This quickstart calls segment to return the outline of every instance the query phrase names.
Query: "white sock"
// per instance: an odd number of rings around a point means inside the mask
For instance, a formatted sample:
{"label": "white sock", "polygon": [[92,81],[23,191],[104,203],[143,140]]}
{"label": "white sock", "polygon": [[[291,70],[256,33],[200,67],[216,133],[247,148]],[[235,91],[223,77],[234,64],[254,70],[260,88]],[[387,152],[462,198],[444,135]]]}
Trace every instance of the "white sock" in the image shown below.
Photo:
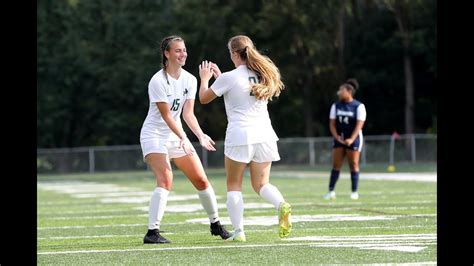
{"label": "white sock", "polygon": [[276,187],[269,183],[268,183],[261,188],[259,193],[262,198],[274,205],[277,210],[282,202],[286,202],[285,201],[280,191]]}
{"label": "white sock", "polygon": [[231,191],[227,192],[227,207],[230,218],[231,221],[235,231],[238,232],[243,232],[243,213],[244,209],[242,193],[241,191]]}
{"label": "white sock", "polygon": [[207,213],[210,221],[212,223],[219,221],[217,203],[215,193],[212,186],[209,184],[208,188],[204,190],[198,191],[198,193],[201,203],[203,207]]}
{"label": "white sock", "polygon": [[149,230],[158,229],[160,228],[160,223],[164,214],[165,209],[166,207],[169,191],[161,187],[156,187],[153,193],[152,194],[149,205],[149,219],[148,228]]}

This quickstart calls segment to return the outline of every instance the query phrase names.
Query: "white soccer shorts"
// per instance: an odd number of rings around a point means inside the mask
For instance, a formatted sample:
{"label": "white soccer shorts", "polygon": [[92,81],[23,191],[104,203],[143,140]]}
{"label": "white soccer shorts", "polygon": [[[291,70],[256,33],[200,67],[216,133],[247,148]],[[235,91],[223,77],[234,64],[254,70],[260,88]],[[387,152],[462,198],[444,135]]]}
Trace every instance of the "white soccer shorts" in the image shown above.
{"label": "white soccer shorts", "polygon": [[147,140],[141,141],[141,145],[144,161],[146,156],[151,153],[155,153],[166,154],[170,159],[179,158],[187,155],[179,145],[180,141],[166,141],[158,139],[149,139]]}
{"label": "white soccer shorts", "polygon": [[252,161],[259,163],[277,161],[281,160],[279,156],[277,142],[268,142],[237,146],[225,146],[224,153],[226,156],[232,160],[244,163],[249,163]]}

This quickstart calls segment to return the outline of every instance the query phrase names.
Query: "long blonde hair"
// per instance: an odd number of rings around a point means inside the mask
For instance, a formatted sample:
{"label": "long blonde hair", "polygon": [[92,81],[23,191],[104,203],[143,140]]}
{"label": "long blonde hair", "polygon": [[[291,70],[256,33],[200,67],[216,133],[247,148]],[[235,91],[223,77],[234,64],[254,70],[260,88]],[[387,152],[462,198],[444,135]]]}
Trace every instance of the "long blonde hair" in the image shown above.
{"label": "long blonde hair", "polygon": [[260,53],[255,47],[251,39],[244,35],[238,35],[231,38],[228,43],[229,51],[238,53],[241,59],[246,61],[246,64],[248,68],[256,73],[259,81],[258,83],[253,84],[251,89],[254,96],[260,100],[272,100],[272,97],[278,97],[285,86],[281,80],[281,78],[279,70],[270,58]]}

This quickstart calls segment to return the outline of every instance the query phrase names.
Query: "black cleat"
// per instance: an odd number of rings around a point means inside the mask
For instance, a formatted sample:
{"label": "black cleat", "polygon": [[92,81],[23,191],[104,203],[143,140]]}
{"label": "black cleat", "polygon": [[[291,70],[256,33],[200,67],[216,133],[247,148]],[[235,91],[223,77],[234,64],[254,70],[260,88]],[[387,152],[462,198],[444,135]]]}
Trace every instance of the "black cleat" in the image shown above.
{"label": "black cleat", "polygon": [[171,242],[162,236],[161,237],[159,230],[157,229],[153,229],[155,230],[148,230],[148,231],[144,238],[144,244],[156,244],[171,243]]}
{"label": "black cleat", "polygon": [[211,223],[210,227],[210,231],[212,235],[218,235],[223,239],[227,239],[231,237],[232,236],[220,223],[220,221],[218,221],[214,223]]}

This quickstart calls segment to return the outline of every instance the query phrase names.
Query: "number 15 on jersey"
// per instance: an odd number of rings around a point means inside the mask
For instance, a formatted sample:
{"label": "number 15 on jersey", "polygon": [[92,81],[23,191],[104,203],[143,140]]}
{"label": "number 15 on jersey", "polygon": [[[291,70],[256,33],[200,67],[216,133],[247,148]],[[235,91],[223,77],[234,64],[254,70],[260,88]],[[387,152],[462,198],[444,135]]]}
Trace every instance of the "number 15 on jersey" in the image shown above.
{"label": "number 15 on jersey", "polygon": [[170,110],[173,111],[178,111],[180,104],[180,99],[174,99],[174,101],[173,102]]}

